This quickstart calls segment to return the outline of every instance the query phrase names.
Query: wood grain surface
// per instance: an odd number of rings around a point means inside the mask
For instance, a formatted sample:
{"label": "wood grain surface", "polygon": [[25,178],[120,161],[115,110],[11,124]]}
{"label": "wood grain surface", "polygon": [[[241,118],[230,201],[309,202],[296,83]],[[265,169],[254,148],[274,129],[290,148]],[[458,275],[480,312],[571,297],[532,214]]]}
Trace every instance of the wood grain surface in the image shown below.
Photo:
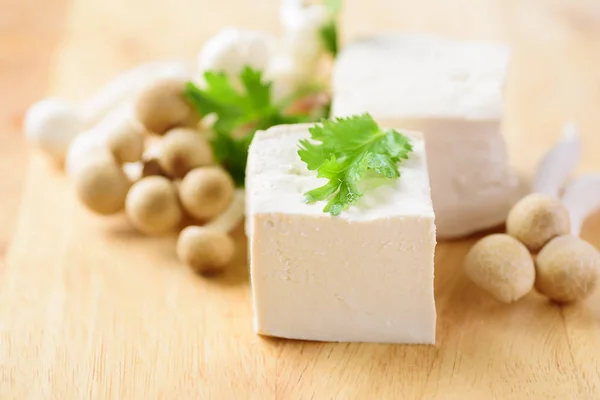
{"label": "wood grain surface", "polygon": [[[122,216],[99,219],[77,204],[67,178],[42,155],[33,151],[28,164],[17,219],[13,218],[23,175],[25,152],[16,131],[24,108],[49,84],[48,92],[79,100],[126,66],[160,57],[193,57],[205,39],[224,24],[277,31],[277,0],[202,0],[62,0],[15,2],[0,5],[1,158],[0,245],[13,238],[0,273],[0,399],[555,399],[600,399],[600,293],[585,304],[558,307],[534,292],[510,307],[493,301],[466,279],[461,269],[461,259],[476,237],[437,245],[435,291],[439,324],[437,346],[317,343],[263,338],[253,334],[245,242],[241,227],[234,233],[240,245],[236,260],[223,276],[204,280],[176,261],[174,251],[175,237],[150,238],[134,233]],[[600,10],[593,1],[407,0],[348,1],[343,15],[345,41],[364,35],[401,30],[438,32],[458,37],[510,42],[515,47],[507,94],[506,135],[515,166],[527,175],[542,152],[557,138],[564,120],[571,117],[580,125],[585,142],[584,159],[579,172],[600,170]],[[583,236],[600,247],[600,214],[586,222]]]}

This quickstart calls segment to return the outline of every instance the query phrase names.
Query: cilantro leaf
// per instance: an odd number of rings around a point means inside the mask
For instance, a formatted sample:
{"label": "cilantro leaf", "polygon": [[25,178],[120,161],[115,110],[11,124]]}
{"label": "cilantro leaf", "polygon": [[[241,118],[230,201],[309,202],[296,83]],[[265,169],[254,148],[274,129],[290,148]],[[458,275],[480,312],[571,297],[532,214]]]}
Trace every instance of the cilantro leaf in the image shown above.
{"label": "cilantro leaf", "polygon": [[214,132],[211,144],[215,158],[231,175],[238,186],[244,186],[245,172],[248,150],[250,144],[256,131],[267,129],[276,125],[309,122],[312,118],[307,115],[288,115],[283,113],[287,104],[273,104],[271,94],[271,83],[263,81],[262,72],[246,66],[239,75],[240,88],[236,87],[226,74],[207,70],[204,75],[205,87],[200,88],[190,81],[186,84],[184,95],[201,116],[214,115],[215,119],[211,127]]}
{"label": "cilantro leaf", "polygon": [[319,32],[321,40],[326,51],[330,53],[334,57],[336,57],[338,52],[338,38],[337,27],[335,21],[331,20],[321,28]]}
{"label": "cilantro leaf", "polygon": [[300,140],[298,154],[309,170],[316,171],[319,178],[328,178],[329,182],[304,194],[306,203],[329,200],[323,211],[337,216],[350,205],[356,204],[363,195],[359,187],[360,182],[370,170],[377,176],[395,179],[400,177],[399,163],[407,158],[413,149],[409,138],[393,129],[381,129],[369,114],[324,121],[309,129],[312,138]]}
{"label": "cilantro leaf", "polygon": [[320,29],[319,33],[321,41],[326,51],[330,53],[334,57],[336,57],[339,49],[339,38],[336,20],[341,10],[342,4],[342,0],[324,0],[324,5],[329,16],[328,22]]}
{"label": "cilantro leaf", "polygon": [[211,144],[213,151],[215,157],[219,162],[230,174],[236,185],[239,187],[244,187],[245,177],[246,163],[250,144],[254,136],[254,131],[244,137],[237,139],[227,134],[216,132],[215,137],[211,140]]}
{"label": "cilantro leaf", "polygon": [[271,90],[272,82],[263,82],[262,77],[262,72],[246,66],[242,71],[240,75],[240,79],[247,94],[248,94],[249,108],[257,112],[271,110],[272,107],[271,102]]}
{"label": "cilantro leaf", "polygon": [[271,126],[281,123],[293,123],[293,118],[281,115],[280,110],[271,103],[271,83],[262,81],[262,73],[249,67],[245,67],[240,74],[241,90],[235,87],[227,75],[218,72],[208,71],[204,73],[205,87],[201,89],[191,82],[186,83],[184,95],[202,117],[213,114],[216,118],[212,126],[215,135],[211,141],[214,155],[216,159],[231,175],[238,186],[243,187],[248,149],[256,129],[266,129]]}
{"label": "cilantro leaf", "polygon": [[239,75],[242,87],[241,92],[234,86],[229,78],[223,73],[208,71],[203,75],[207,86],[202,90],[191,82],[187,83],[184,95],[202,116],[215,114],[217,118],[213,128],[221,133],[233,130],[242,126],[251,124],[262,118],[275,114],[275,109],[271,102],[271,83],[262,82],[261,72],[246,66]]}

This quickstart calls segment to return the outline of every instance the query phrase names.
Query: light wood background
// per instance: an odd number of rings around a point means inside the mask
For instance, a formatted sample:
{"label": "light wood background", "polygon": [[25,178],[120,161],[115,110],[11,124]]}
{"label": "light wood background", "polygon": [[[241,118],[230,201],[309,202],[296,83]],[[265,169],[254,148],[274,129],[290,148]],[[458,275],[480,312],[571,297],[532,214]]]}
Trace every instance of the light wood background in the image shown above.
{"label": "light wood background", "polygon": [[[247,399],[600,399],[600,293],[586,303],[559,308],[535,293],[510,307],[491,300],[464,277],[460,267],[462,257],[475,238],[438,245],[436,254],[437,346],[313,343],[262,338],[252,333],[248,275],[242,229],[236,232],[240,246],[238,257],[225,275],[209,280],[197,277],[174,259],[174,238],[145,238],[132,231],[122,217],[99,219],[78,206],[66,178],[39,153],[28,154],[18,132],[23,113],[29,103],[46,92],[80,99],[122,69],[145,60],[162,57],[193,57],[204,40],[225,24],[277,31],[277,0],[27,0],[0,0],[0,249],[5,256],[0,263],[0,398],[5,399]],[[515,47],[509,82],[506,133],[515,166],[527,173],[544,150],[555,140],[566,117],[579,123],[586,143],[580,172],[600,170],[600,8],[595,1],[521,0],[371,0],[348,0],[343,18],[345,40],[368,34],[402,30],[439,32],[459,37],[511,42]],[[584,226],[584,237],[600,247],[600,218],[597,214]]]}

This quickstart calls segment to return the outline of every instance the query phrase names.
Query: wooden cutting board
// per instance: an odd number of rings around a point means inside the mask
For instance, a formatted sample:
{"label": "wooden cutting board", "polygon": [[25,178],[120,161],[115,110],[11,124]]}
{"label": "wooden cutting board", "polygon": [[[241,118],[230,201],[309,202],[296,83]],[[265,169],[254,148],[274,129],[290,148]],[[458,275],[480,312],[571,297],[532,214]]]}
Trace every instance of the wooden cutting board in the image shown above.
{"label": "wooden cutting board", "polygon": [[[175,237],[151,238],[134,233],[122,216],[103,219],[90,214],[77,203],[66,177],[38,153],[31,154],[16,230],[0,280],[0,399],[106,399],[551,399],[600,399],[600,293],[586,303],[558,308],[536,293],[511,306],[496,303],[467,280],[461,270],[461,258],[477,238],[438,244],[436,252],[435,292],[438,317],[437,346],[320,343],[263,338],[253,333],[245,242],[241,226],[235,233],[239,248],[236,260],[223,276],[208,279],[196,276],[175,259]],[[557,138],[564,118],[573,118],[580,124],[585,143],[584,158],[580,172],[599,170],[600,110],[600,23],[590,9],[583,13],[565,2],[469,0],[447,1],[380,0],[367,2],[348,0],[344,20],[346,41],[365,34],[403,30],[432,31],[460,37],[510,41],[515,47],[509,82],[506,133],[515,166],[528,174],[540,154]],[[52,66],[51,92],[79,99],[123,68],[151,58],[178,56],[193,57],[203,41],[224,24],[277,31],[277,1],[191,0],[72,0],[67,14],[64,40]],[[600,247],[600,216],[595,216],[584,227],[584,237]]]}

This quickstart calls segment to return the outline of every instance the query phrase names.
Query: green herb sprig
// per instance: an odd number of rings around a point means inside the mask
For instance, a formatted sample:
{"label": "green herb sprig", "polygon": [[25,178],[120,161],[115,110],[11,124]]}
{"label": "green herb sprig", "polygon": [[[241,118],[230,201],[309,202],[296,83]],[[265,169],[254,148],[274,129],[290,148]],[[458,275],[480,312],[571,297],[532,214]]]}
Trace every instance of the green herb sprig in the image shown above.
{"label": "green herb sprig", "polygon": [[328,16],[329,18],[326,24],[321,28],[319,32],[322,43],[327,52],[336,58],[339,47],[339,37],[337,25],[337,19],[341,10],[342,4],[342,0],[324,0],[324,4],[327,10]]}
{"label": "green herb sprig", "polygon": [[410,139],[406,136],[393,129],[381,129],[369,114],[326,120],[309,129],[311,139],[300,140],[298,154],[309,170],[317,172],[317,177],[329,179],[328,183],[305,193],[305,202],[310,203],[325,200],[329,200],[323,211],[336,216],[351,205],[356,204],[363,195],[358,185],[369,172],[381,177],[396,179],[400,177],[399,163],[407,158],[413,149]]}
{"label": "green herb sprig", "polygon": [[305,115],[289,115],[285,114],[286,103],[276,104],[272,101],[271,90],[272,84],[263,80],[262,72],[246,66],[240,73],[241,90],[236,87],[226,74],[208,71],[204,75],[205,87],[200,88],[191,82],[187,83],[184,94],[201,116],[214,115],[215,119],[211,127],[214,133],[211,143],[216,160],[227,169],[238,186],[243,186],[244,182],[248,149],[255,132],[277,125],[298,123],[310,121],[310,117]]}

